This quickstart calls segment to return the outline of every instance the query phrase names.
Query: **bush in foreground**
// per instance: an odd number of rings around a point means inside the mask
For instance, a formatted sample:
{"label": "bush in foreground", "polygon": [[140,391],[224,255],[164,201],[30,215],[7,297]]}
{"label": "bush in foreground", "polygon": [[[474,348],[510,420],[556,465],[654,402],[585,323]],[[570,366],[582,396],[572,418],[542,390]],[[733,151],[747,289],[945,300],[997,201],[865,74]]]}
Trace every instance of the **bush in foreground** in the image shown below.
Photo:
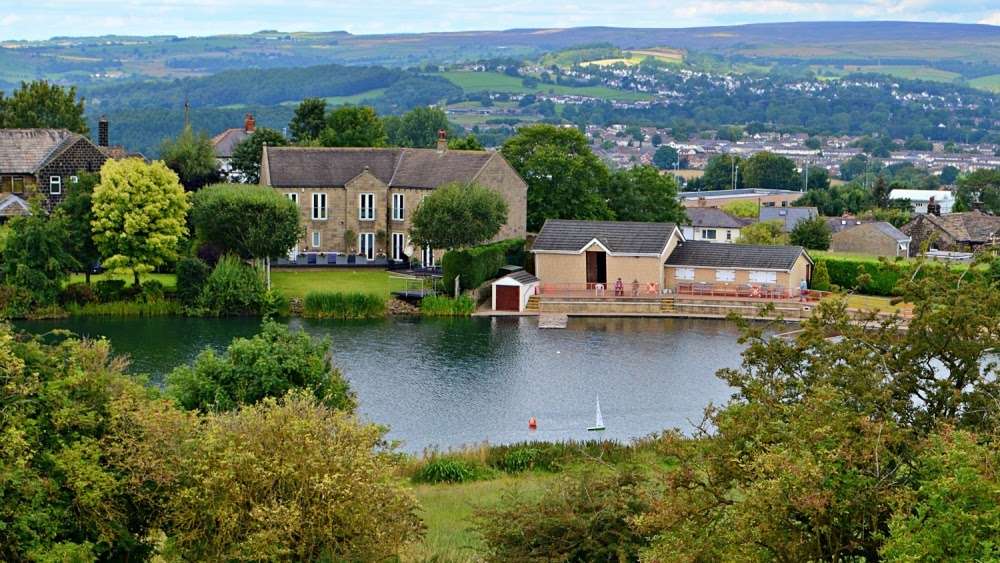
{"label": "bush in foreground", "polygon": [[316,291],[311,291],[305,297],[303,303],[303,310],[304,316],[313,318],[354,319],[363,319],[380,318],[386,315],[386,300],[380,296],[364,293],[347,293]]}
{"label": "bush in foreground", "polygon": [[420,305],[420,311],[422,315],[429,316],[469,316],[475,312],[476,306],[475,302],[470,298],[466,296],[460,296],[454,299],[441,296],[427,296],[422,299]]}

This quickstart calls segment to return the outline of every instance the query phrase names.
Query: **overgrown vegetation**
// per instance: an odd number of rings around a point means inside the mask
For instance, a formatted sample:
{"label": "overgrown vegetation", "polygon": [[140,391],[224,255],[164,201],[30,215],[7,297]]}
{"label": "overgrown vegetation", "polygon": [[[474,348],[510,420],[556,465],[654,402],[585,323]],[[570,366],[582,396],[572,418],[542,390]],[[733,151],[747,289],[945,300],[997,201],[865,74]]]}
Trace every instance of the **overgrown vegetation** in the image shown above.
{"label": "overgrown vegetation", "polygon": [[365,293],[348,293],[321,291],[312,291],[307,293],[303,301],[303,315],[310,318],[355,319],[363,319],[382,318],[387,314],[386,301],[382,296]]}
{"label": "overgrown vegetation", "polygon": [[486,281],[495,277],[501,267],[508,264],[524,266],[526,255],[524,247],[525,241],[520,239],[513,239],[464,249],[448,251],[442,258],[443,282],[445,288],[452,288],[456,277],[460,276],[460,285],[462,289],[472,289],[477,288]]}
{"label": "overgrown vegetation", "polygon": [[429,316],[468,316],[475,312],[476,304],[474,300],[467,296],[460,296],[456,298],[450,298],[441,296],[431,295],[423,298],[420,303],[420,311],[422,315]]}

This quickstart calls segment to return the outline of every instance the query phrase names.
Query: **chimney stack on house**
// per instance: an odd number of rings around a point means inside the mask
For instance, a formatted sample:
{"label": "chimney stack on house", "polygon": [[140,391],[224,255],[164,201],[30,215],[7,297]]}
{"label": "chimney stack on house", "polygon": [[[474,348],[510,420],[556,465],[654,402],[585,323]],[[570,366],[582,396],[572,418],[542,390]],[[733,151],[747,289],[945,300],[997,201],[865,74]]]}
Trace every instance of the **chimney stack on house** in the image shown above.
{"label": "chimney stack on house", "polygon": [[447,134],[446,130],[440,128],[438,132],[437,147],[437,151],[442,152],[446,151],[448,147]]}
{"label": "chimney stack on house", "polygon": [[927,208],[927,213],[932,215],[941,216],[941,205],[935,201],[935,197],[931,196],[928,201]]}
{"label": "chimney stack on house", "polygon": [[109,124],[108,120],[106,116],[102,116],[99,120],[98,127],[98,146],[103,147],[109,147]]}
{"label": "chimney stack on house", "polygon": [[244,128],[245,132],[249,134],[254,133],[255,129],[255,119],[252,113],[247,113],[245,117]]}

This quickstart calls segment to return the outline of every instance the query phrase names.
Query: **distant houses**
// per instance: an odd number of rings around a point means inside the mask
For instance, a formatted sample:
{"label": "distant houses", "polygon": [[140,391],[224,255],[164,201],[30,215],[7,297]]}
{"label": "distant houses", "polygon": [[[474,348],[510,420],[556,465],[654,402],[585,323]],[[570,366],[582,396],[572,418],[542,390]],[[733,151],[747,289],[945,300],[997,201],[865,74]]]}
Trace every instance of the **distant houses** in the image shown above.
{"label": "distant houses", "polygon": [[752,222],[752,220],[737,218],[717,208],[711,207],[693,207],[686,209],[688,220],[682,227],[684,238],[689,241],[702,240],[711,242],[732,243],[739,239],[741,229]]}
{"label": "distant houses", "polygon": [[819,213],[817,207],[790,207],[786,208],[766,207],[761,207],[758,219],[760,222],[769,221],[777,221],[781,223],[783,232],[790,233],[800,222],[809,220],[818,217]]}
{"label": "distant houses", "polygon": [[955,196],[951,191],[945,190],[923,190],[901,189],[894,189],[890,191],[889,199],[895,201],[909,201],[913,206],[914,212],[921,214],[926,214],[932,212],[939,214],[946,214],[951,213],[955,202]]}
{"label": "distant houses", "polygon": [[805,192],[775,189],[746,188],[746,189],[698,191],[679,192],[678,197],[683,207],[721,207],[733,202],[748,201],[763,207],[788,207],[803,196]]}
{"label": "distant houses", "polygon": [[305,228],[303,239],[293,253],[357,255],[371,261],[379,256],[395,262],[417,259],[425,266],[434,265],[444,250],[417,247],[409,238],[412,216],[420,201],[438,187],[453,182],[476,182],[501,194],[509,205],[508,218],[497,239],[522,238],[526,235],[527,185],[499,152],[449,150],[443,138],[437,149],[264,147],[260,183],[278,190],[298,205]]}
{"label": "distant houses", "polygon": [[831,237],[830,251],[890,257],[906,257],[910,255],[910,237],[889,223],[873,221],[853,223],[840,226],[845,228],[835,229]]}
{"label": "distant houses", "polygon": [[914,255],[924,249],[957,252],[973,252],[985,246],[1000,244],[1000,217],[985,214],[980,211],[953,213],[941,215],[931,214],[919,215],[900,229],[911,238],[910,254]]}
{"label": "distant houses", "polygon": [[247,113],[244,118],[243,128],[230,128],[218,134],[211,139],[212,148],[216,158],[220,172],[226,180],[239,181],[240,177],[239,173],[234,171],[232,165],[233,152],[236,146],[255,132],[256,124],[253,114]]}

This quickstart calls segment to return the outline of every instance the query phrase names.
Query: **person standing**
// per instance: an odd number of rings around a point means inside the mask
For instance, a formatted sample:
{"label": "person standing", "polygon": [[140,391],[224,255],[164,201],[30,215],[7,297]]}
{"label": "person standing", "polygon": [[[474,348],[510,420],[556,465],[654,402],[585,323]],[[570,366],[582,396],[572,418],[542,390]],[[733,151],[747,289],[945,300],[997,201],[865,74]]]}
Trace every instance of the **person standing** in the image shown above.
{"label": "person standing", "polygon": [[624,296],[624,285],[622,279],[619,277],[616,281],[614,287],[615,296]]}

